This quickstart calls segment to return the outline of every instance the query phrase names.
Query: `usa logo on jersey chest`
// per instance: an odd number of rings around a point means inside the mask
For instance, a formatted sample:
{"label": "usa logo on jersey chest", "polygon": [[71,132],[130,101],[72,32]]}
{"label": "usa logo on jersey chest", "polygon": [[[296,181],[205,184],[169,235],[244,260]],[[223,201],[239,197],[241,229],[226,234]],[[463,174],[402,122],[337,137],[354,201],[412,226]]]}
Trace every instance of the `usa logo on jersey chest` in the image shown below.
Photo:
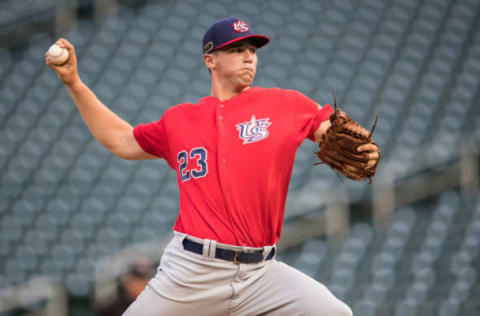
{"label": "usa logo on jersey chest", "polygon": [[252,115],[251,120],[247,122],[240,123],[236,125],[236,128],[239,132],[239,138],[243,140],[244,145],[262,140],[268,137],[269,133],[268,128],[272,123],[268,120],[270,118],[256,119],[255,115]]}

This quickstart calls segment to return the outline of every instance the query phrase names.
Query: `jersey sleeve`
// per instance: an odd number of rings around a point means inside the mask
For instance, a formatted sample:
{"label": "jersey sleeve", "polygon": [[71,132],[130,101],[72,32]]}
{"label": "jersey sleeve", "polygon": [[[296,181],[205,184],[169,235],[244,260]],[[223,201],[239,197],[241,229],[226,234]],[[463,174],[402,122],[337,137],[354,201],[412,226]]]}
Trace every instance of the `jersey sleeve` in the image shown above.
{"label": "jersey sleeve", "polygon": [[306,96],[299,92],[298,91],[296,96],[295,113],[295,123],[299,136],[300,142],[307,138],[314,141],[314,134],[322,122],[328,119],[333,112],[332,107],[328,104],[321,106],[310,98]]}
{"label": "jersey sleeve", "polygon": [[165,125],[165,114],[160,120],[144,124],[140,124],[136,126],[133,131],[134,136],[141,148],[146,152],[159,157],[164,158],[168,161],[168,142],[167,133]]}

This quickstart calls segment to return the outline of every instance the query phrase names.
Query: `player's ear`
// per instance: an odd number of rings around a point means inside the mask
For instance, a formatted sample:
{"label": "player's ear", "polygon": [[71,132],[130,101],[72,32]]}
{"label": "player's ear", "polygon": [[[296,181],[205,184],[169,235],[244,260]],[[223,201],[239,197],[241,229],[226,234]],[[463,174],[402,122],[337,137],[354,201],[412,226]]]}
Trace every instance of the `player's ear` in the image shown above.
{"label": "player's ear", "polygon": [[203,57],[205,64],[208,69],[211,69],[215,67],[215,64],[216,54],[204,54]]}

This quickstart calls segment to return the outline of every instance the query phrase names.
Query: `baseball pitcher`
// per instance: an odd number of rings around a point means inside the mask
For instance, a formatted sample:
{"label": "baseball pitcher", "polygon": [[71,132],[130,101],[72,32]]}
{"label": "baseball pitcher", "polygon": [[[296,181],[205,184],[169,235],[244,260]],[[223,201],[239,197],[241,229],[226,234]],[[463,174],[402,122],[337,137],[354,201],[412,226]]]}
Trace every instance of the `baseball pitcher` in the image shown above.
{"label": "baseball pitcher", "polygon": [[381,153],[368,131],[351,121],[345,113],[328,105],[321,107],[308,97],[297,91],[271,88],[252,87],[257,68],[257,50],[269,42],[268,36],[255,34],[247,23],[234,17],[229,17],[215,22],[205,33],[203,39],[203,60],[211,76],[211,93],[196,104],[184,103],[171,107],[155,121],[133,127],[108,109],[81,80],[78,73],[74,46],[64,39],[59,39],[56,44],[68,50],[69,60],[59,67],[45,59],[68,89],[75,104],[92,134],[99,142],[119,158],[133,160],[163,158],[176,173],[180,194],[180,209],[174,228],[174,237],[164,251],[157,273],[142,293],[123,315],[129,316],[192,315],[314,315],[345,316],[352,315],[351,309],[336,297],[322,284],[293,268],[276,260],[276,244],[280,237],[289,182],[297,148],[307,138],[319,144],[319,157],[334,169],[355,180],[372,178]]}

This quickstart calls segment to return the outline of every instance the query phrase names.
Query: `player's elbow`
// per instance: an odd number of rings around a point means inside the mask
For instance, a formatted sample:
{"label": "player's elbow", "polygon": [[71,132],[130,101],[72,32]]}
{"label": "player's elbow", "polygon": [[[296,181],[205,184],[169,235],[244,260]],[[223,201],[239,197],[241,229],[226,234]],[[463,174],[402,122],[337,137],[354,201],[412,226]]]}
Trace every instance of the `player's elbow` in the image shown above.
{"label": "player's elbow", "polygon": [[106,148],[118,158],[125,160],[137,160],[142,159],[138,154],[136,155],[134,151],[130,148],[124,144],[117,144]]}
{"label": "player's elbow", "polygon": [[128,160],[138,160],[127,153],[123,151],[116,151],[110,150],[116,157],[121,159]]}
{"label": "player's elbow", "polygon": [[129,151],[121,151],[113,152],[116,157],[121,159],[134,161],[132,160],[147,160],[160,159],[157,156],[147,153],[140,149],[141,150]]}
{"label": "player's elbow", "polygon": [[102,144],[106,149],[118,158],[122,159],[131,160],[129,157],[128,153],[124,150],[120,144],[108,143],[110,144],[105,143],[103,144]]}
{"label": "player's elbow", "polygon": [[134,159],[130,153],[130,151],[128,147],[128,143],[126,139],[125,135],[121,135],[118,137],[113,138],[108,142],[103,142],[102,144],[104,147],[118,158],[128,160],[134,160]]}
{"label": "player's elbow", "polygon": [[158,159],[159,157],[148,153],[143,150],[136,140],[131,132],[125,133],[123,137],[119,138],[119,141],[111,145],[108,149],[117,157],[121,159],[128,160],[143,160]]}

